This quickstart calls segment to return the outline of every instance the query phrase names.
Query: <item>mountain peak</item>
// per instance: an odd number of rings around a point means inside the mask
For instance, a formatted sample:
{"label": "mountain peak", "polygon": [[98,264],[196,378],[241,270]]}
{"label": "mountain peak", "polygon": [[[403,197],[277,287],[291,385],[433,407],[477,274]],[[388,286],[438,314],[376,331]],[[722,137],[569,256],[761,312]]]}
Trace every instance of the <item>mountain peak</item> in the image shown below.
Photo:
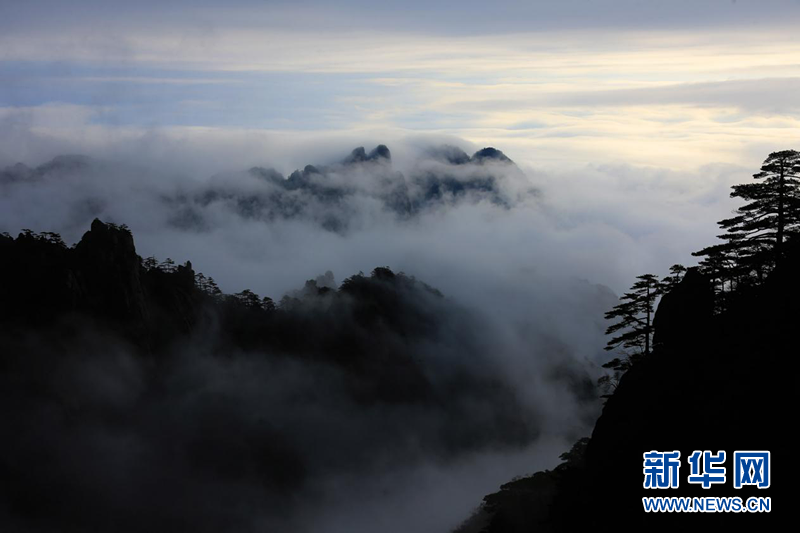
{"label": "mountain peak", "polygon": [[506,156],[503,152],[492,147],[485,147],[475,153],[472,157],[472,161],[481,163],[487,160],[491,160],[508,163],[514,163],[511,159]]}
{"label": "mountain peak", "polygon": [[384,159],[390,162],[391,158],[391,154],[390,151],[386,145],[380,144],[371,151],[367,157],[368,160],[373,160]]}
{"label": "mountain peak", "polygon": [[343,164],[350,164],[371,161],[378,161],[382,160],[389,161],[391,160],[391,155],[390,151],[386,145],[381,144],[372,150],[368,154],[363,146],[358,147],[353,150],[350,155],[343,160]]}

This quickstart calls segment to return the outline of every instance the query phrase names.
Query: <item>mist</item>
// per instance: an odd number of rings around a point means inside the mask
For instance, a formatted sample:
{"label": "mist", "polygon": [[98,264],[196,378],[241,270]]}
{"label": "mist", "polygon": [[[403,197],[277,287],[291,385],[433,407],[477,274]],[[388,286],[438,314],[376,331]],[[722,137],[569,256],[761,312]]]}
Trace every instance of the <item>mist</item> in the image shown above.
{"label": "mist", "polygon": [[[282,144],[261,136],[232,154],[238,135],[218,147],[207,134],[178,140],[165,134],[158,143],[38,144],[24,165],[8,166],[0,176],[0,230],[14,235],[23,229],[59,232],[68,243],[77,242],[95,218],[131,227],[139,256],[192,262],[194,269],[214,278],[225,293],[250,289],[277,302],[285,295],[302,298],[305,279],[336,288],[346,277],[384,265],[440,290],[445,300],[421,304],[436,328],[432,338],[412,339],[410,349],[430,383],[450,392],[446,409],[416,409],[413,405],[353,402],[346,374],[322,362],[269,359],[239,349],[221,360],[210,347],[216,341],[197,338],[176,348],[160,379],[166,392],[156,396],[149,392],[147,367],[122,340],[89,333],[66,350],[54,375],[40,379],[96,416],[86,429],[31,424],[30,439],[47,432],[74,460],[74,475],[85,476],[88,495],[100,494],[103,484],[123,483],[130,495],[111,494],[99,507],[131,518],[138,504],[153,510],[153,518],[131,521],[131,528],[186,522],[196,529],[254,531],[279,527],[294,531],[448,531],[463,521],[486,493],[508,478],[552,466],[573,441],[588,434],[601,405],[593,386],[605,360],[603,315],[635,275],[689,259],[692,241],[707,242],[712,220],[727,208],[719,194],[741,171],[730,164],[706,167],[693,174],[621,165],[558,169],[516,164],[501,153],[449,136],[398,136],[358,146],[351,137],[326,143],[316,135]],[[242,442],[264,442],[282,470],[271,473],[287,485],[265,487],[250,472]],[[215,427],[229,436],[203,443],[196,455],[170,460],[159,447],[163,439],[190,447],[198,427]],[[16,416],[36,420],[53,407],[47,402],[30,404]],[[471,400],[486,379],[498,385],[502,395]],[[145,503],[136,497],[154,483],[163,488]],[[153,471],[146,475],[130,470],[136,456]],[[27,348],[44,359],[53,347]],[[127,427],[124,438],[108,428],[120,423]],[[88,154],[51,157],[55,150]],[[91,450],[109,463],[102,470]],[[375,343],[391,342],[376,332]],[[127,408],[143,413],[131,420]],[[270,420],[266,430],[253,420]],[[453,389],[462,379],[472,386]]]}

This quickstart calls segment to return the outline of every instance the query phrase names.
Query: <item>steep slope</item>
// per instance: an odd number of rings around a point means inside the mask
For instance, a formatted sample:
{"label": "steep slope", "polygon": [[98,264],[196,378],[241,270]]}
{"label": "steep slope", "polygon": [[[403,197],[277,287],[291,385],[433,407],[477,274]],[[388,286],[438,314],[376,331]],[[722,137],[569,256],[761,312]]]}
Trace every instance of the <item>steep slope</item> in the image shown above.
{"label": "steep slope", "polygon": [[[483,531],[488,532],[669,530],[705,527],[749,527],[764,531],[777,526],[778,517],[786,514],[790,471],[787,403],[794,373],[797,344],[795,332],[800,313],[796,304],[800,294],[794,275],[800,270],[800,247],[795,245],[788,258],[762,286],[742,289],[732,296],[724,313],[714,314],[711,283],[692,268],[680,284],[662,299],[655,318],[655,351],[627,371],[605,406],[588,442],[579,442],[557,468],[513,481],[485,498],[482,509],[458,531]],[[647,496],[709,496],[730,497],[771,496],[775,510],[768,515],[725,513],[710,514],[644,513],[641,498]],[[737,450],[769,450],[772,455],[772,481],[769,489],[749,487],[733,490],[733,452]],[[653,451],[681,450],[680,488],[656,491],[643,489],[643,453]],[[707,489],[686,482],[689,470],[686,460],[694,450],[727,451],[728,484]]]}

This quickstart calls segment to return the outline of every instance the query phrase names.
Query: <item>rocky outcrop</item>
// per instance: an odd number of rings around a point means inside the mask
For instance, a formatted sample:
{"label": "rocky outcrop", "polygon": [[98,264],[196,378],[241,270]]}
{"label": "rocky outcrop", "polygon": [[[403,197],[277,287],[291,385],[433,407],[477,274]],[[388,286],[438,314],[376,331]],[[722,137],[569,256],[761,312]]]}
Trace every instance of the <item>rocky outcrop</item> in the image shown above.
{"label": "rocky outcrop", "polygon": [[712,318],[714,311],[714,294],[710,281],[700,273],[697,268],[689,268],[680,283],[662,297],[654,317],[653,324],[655,330],[654,345],[663,349],[674,349],[679,351],[682,346],[695,342],[702,329]]}
{"label": "rocky outcrop", "polygon": [[74,318],[89,319],[100,327],[110,329],[143,349],[150,350],[158,339],[170,339],[177,331],[189,332],[196,319],[197,307],[194,273],[190,263],[167,270],[148,270],[143,268],[130,231],[126,228],[94,219],[90,229],[73,248],[66,247],[57,235],[49,233],[37,234],[27,231],[15,238],[0,237],[0,277],[7,282],[0,284],[0,297],[4,303],[0,310],[0,320],[36,327],[43,327]]}
{"label": "rocky outcrop", "polygon": [[89,230],[71,252],[71,274],[76,281],[75,287],[77,306],[80,310],[122,321],[130,322],[144,329],[148,321],[148,313],[140,276],[140,259],[136,252],[132,235],[127,229],[109,225],[95,218]]}

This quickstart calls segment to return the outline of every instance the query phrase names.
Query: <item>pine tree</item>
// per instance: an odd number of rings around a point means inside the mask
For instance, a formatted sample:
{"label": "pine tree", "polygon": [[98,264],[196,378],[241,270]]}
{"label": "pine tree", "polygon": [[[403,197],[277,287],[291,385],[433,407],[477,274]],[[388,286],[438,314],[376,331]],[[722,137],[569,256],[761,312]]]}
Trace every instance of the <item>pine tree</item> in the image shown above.
{"label": "pine tree", "polygon": [[663,279],[661,283],[661,292],[664,293],[669,292],[679,284],[687,270],[687,268],[680,264],[675,264],[669,268],[670,274]]}
{"label": "pine tree", "polygon": [[621,303],[605,314],[605,318],[609,320],[619,319],[618,322],[607,328],[606,335],[621,333],[609,340],[605,349],[610,351],[621,347],[626,353],[632,350],[632,355],[646,355],[650,353],[652,336],[652,319],[654,311],[655,300],[661,294],[661,285],[656,275],[650,274],[637,276],[637,282],[631,287],[630,292],[624,294],[620,299]]}
{"label": "pine tree", "polygon": [[741,198],[748,202],[736,210],[736,216],[717,223],[727,232],[719,236],[725,243],[708,247],[692,255],[708,258],[701,265],[714,267],[721,272],[721,292],[725,292],[726,282],[733,288],[747,278],[761,279],[766,271],[781,261],[784,245],[789,236],[796,235],[800,229],[800,153],[792,150],[771,153],[764,162],[759,172],[752,176],[759,182],[734,185],[731,197]]}
{"label": "pine tree", "polygon": [[154,271],[158,268],[159,262],[155,256],[150,256],[142,260],[142,266],[148,271]]}
{"label": "pine tree", "polygon": [[[650,354],[653,331],[652,323],[655,301],[664,289],[664,285],[654,274],[646,274],[637,277],[637,282],[620,299],[621,303],[605,314],[605,318],[609,320],[618,319],[618,322],[607,328],[606,335],[618,334],[607,342],[606,351],[618,349],[623,357],[617,357],[601,366],[614,372],[610,375],[602,376],[597,382],[606,397],[615,389],[621,377],[641,356]],[[681,275],[680,265],[674,265],[671,270],[674,276]]]}
{"label": "pine tree", "polygon": [[234,294],[233,297],[235,299],[246,307],[256,309],[262,309],[262,302],[260,297],[255,293],[249,289],[246,289],[241,292]]}
{"label": "pine tree", "polygon": [[176,265],[173,259],[168,257],[159,265],[159,269],[164,272],[171,273],[176,271]]}

